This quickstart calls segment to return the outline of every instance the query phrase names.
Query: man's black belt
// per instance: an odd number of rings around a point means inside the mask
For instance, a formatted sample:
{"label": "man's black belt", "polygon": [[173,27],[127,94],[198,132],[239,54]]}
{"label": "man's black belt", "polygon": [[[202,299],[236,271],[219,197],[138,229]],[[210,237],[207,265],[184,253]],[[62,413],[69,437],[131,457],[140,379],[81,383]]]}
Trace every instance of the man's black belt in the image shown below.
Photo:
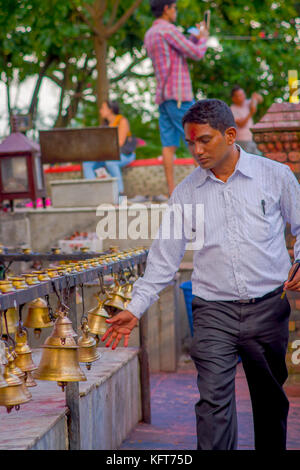
{"label": "man's black belt", "polygon": [[229,302],[242,304],[257,303],[261,301],[265,300],[274,296],[278,294],[283,292],[283,285],[282,285],[276,289],[275,290],[268,293],[261,297],[249,299],[241,300],[237,300],[229,301]]}

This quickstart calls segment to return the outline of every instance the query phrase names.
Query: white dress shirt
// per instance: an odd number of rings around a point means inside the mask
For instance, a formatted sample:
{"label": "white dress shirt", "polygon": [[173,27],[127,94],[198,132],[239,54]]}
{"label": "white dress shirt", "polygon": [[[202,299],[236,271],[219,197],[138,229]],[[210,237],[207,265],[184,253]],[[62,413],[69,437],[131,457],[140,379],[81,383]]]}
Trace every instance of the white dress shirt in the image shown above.
{"label": "white dress shirt", "polygon": [[[233,173],[226,182],[219,180],[211,171],[198,167],[176,187],[170,199],[169,204],[191,205],[204,204],[204,242],[203,247],[194,251],[192,281],[192,290],[193,294],[206,300],[242,300],[260,297],[280,286],[287,278],[291,263],[285,241],[285,226],[288,221],[291,225],[292,234],[297,237],[294,249],[295,259],[300,258],[300,186],[295,176],[288,166],[263,157],[247,153],[239,147],[240,156]],[[185,237],[164,239],[161,228],[149,251],[145,273],[134,284],[132,301],[128,305],[127,309],[139,318],[158,297],[159,292],[172,281],[179,267],[188,241]],[[196,227],[196,221],[192,219],[192,226]]]}

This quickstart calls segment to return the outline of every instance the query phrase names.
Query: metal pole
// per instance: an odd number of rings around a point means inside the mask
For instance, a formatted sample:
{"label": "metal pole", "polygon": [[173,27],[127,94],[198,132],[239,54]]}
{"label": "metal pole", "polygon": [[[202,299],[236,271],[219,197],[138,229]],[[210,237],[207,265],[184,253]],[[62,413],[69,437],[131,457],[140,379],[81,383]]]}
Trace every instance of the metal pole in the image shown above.
{"label": "metal pole", "polygon": [[[150,380],[150,375],[149,360],[147,348],[147,320],[148,312],[145,312],[140,321],[139,326],[139,331],[140,347],[139,352],[140,374],[141,390],[142,412],[142,421],[148,424],[151,424],[151,403]],[[145,268],[145,264],[143,267],[139,263],[138,268],[138,275],[141,276]]]}
{"label": "metal pole", "polygon": [[[80,450],[80,407],[79,382],[69,382],[66,387],[66,404],[69,409],[68,418],[68,430],[69,446],[69,450]],[[74,329],[77,333],[77,323],[76,300],[76,286],[70,288],[69,305],[70,309],[68,315],[72,323]]]}

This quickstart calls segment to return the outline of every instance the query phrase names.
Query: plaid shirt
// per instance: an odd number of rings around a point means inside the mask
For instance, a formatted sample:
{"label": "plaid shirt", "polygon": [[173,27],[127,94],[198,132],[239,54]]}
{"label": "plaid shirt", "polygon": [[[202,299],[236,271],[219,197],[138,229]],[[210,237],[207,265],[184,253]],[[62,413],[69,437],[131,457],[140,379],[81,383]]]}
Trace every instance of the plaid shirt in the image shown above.
{"label": "plaid shirt", "polygon": [[147,32],[145,36],[144,43],[148,54],[152,61],[157,81],[156,99],[156,103],[160,104],[165,101],[173,99],[180,102],[193,100],[193,94],[190,76],[186,59],[200,60],[204,55],[207,48],[206,39],[199,39],[196,43],[191,40],[186,38],[172,23],[162,19],[158,19],[153,22],[152,26]]}

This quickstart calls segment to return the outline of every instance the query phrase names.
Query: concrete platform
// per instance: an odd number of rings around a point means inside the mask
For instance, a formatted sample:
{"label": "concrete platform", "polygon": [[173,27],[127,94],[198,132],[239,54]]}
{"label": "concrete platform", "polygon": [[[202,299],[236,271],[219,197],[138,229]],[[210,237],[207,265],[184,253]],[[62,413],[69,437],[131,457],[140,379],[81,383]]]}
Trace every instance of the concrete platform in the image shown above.
{"label": "concrete platform", "polygon": [[[137,349],[131,348],[120,348],[116,351],[103,350],[101,358],[93,364],[91,370],[87,371],[83,364],[82,368],[88,380],[80,383],[81,449],[116,449],[141,418],[139,371]],[[30,388],[32,395],[32,401],[22,405],[18,413],[14,408],[9,415],[4,407],[0,407],[0,450],[68,450],[68,439],[65,395],[56,382],[44,381],[37,381],[38,386]],[[33,355],[34,362],[38,365],[40,358],[41,350],[34,350]]]}

